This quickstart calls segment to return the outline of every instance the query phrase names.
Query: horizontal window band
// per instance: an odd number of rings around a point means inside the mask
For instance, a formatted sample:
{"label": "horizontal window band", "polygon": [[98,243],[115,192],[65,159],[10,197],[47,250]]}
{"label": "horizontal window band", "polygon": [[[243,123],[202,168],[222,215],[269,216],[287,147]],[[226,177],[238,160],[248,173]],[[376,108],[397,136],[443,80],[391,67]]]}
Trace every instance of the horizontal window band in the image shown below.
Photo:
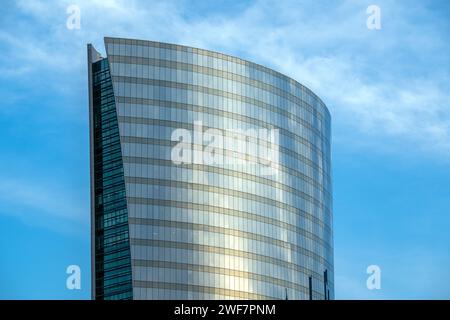
{"label": "horizontal window band", "polygon": [[[329,175],[322,167],[317,164],[324,162],[329,166],[328,162],[325,158],[326,154],[321,150],[309,143],[298,142],[309,150],[314,149],[311,153],[318,158],[317,163],[313,161],[309,158],[294,150],[281,145],[277,145],[280,152],[291,156],[318,170],[322,174],[328,177]],[[129,124],[158,125],[157,126],[169,127],[175,129],[185,129],[194,132],[194,125],[190,123],[175,121],[155,119],[124,116],[119,116],[118,118],[120,124],[128,123]],[[243,135],[239,135],[239,140],[246,142],[248,141],[261,144],[263,146],[267,147],[272,145],[272,143],[256,139],[254,137],[250,137]],[[203,130],[214,129],[220,130],[222,133],[225,129],[203,126]]]}
{"label": "horizontal window band", "polygon": [[133,287],[138,288],[147,288],[173,290],[185,291],[203,293],[221,295],[227,296],[235,298],[245,299],[262,300],[266,300],[273,299],[273,297],[266,296],[252,293],[221,288],[211,287],[206,287],[202,286],[185,284],[177,283],[161,282],[149,281],[138,281],[134,280],[133,283]]}
{"label": "horizontal window band", "polygon": [[[266,186],[285,191],[297,195],[301,196],[300,193],[317,200],[312,194],[297,189],[288,185],[257,175],[250,174],[245,172],[232,170],[230,169],[207,165],[193,164],[187,164],[175,165],[171,160],[151,158],[131,157],[125,156],[123,159],[124,164],[131,164],[154,165],[160,167],[176,168],[190,170],[194,170],[222,175],[246,180],[249,182],[255,182],[260,184]],[[323,196],[324,202],[331,202],[329,193],[320,189],[313,185],[316,190],[312,190],[314,194],[316,192]],[[307,184],[311,182],[302,180]]]}
{"label": "horizontal window band", "polygon": [[[226,228],[209,225],[186,222],[144,218],[129,218],[129,225],[140,225],[157,226],[161,227],[181,229],[214,233],[216,233],[263,242],[286,249],[304,254],[304,255],[313,256],[315,259],[324,263],[325,258],[307,249],[289,242],[280,240],[274,238],[236,229]],[[309,239],[319,244],[330,252],[331,252],[331,246],[322,239],[321,240],[318,236],[317,239]]]}
{"label": "horizontal window band", "polygon": [[[157,146],[170,147],[172,148],[178,144],[178,142],[164,139],[150,138],[144,138],[132,136],[122,136],[121,139],[122,146],[127,143],[132,144],[153,146]],[[216,153],[225,157],[232,159],[238,159],[235,161],[241,161],[250,162],[251,164],[260,165],[261,161],[265,160],[249,154],[234,151],[226,149],[221,149],[219,148]],[[287,166],[280,163],[276,163],[276,167],[272,170],[281,170],[285,172],[297,172],[300,177],[306,176],[309,179],[314,179],[299,171]],[[316,181],[317,185],[321,179],[326,180],[331,186],[331,179],[328,175],[324,176],[323,173],[319,173],[315,168],[308,167],[316,171],[320,178]],[[203,146],[196,144],[192,144],[193,149],[199,151],[203,151]],[[130,157],[141,158],[143,157],[137,156],[124,155],[126,157]],[[181,167],[187,164],[179,164],[180,168]],[[300,161],[306,166],[307,164]],[[234,170],[237,172],[242,172],[240,171]],[[328,190],[325,187],[324,190]]]}
{"label": "horizontal window band", "polygon": [[107,287],[103,287],[102,283],[97,285],[102,287],[101,288],[101,289],[96,288],[96,299],[105,300],[116,300],[124,298],[131,299],[132,297],[132,285],[131,281],[126,282],[128,283],[113,286],[109,288]]}
{"label": "horizontal window band", "polygon": [[[190,122],[183,122],[172,120],[157,119],[153,118],[149,118],[130,116],[119,116],[118,118],[120,124],[138,124],[154,126],[160,126],[166,128],[181,129],[185,129],[190,131],[194,131],[194,124]],[[247,142],[258,143],[262,146],[266,147],[270,147],[276,144],[266,140],[260,139],[236,132],[233,132],[233,137],[240,141]],[[202,129],[205,131],[209,129],[219,130],[222,134],[225,131],[226,134],[226,129],[213,127],[202,125]],[[320,149],[317,153],[321,153]]]}
{"label": "horizontal window band", "polygon": [[[177,168],[187,169],[215,173],[248,180],[249,181],[256,182],[276,188],[282,189],[286,191],[291,192],[296,189],[287,185],[261,176],[248,173],[210,165],[191,163],[193,164],[185,164],[175,165],[172,160],[153,158],[133,157],[123,156],[123,164],[143,164],[154,165]],[[331,201],[330,193],[326,190],[322,189],[322,186],[308,180],[312,178],[305,176],[295,176],[310,186],[317,189],[313,191],[322,194],[325,201]],[[308,196],[313,197],[312,195],[308,194]]]}
{"label": "horizontal window band", "polygon": [[[293,289],[299,291],[304,291],[305,287],[298,284],[277,278],[269,276],[233,269],[216,267],[204,265],[181,263],[164,261],[132,259],[132,267],[136,266],[141,267],[164,268],[191,271],[201,272],[219,275],[232,276],[259,281],[265,282]],[[306,278],[310,275],[314,275],[318,282],[323,275],[321,275],[306,268],[304,274]]]}
{"label": "horizontal window band", "polygon": [[[324,171],[319,165],[303,155],[294,151],[281,146],[279,146],[280,159],[282,155],[287,155],[315,170],[321,175],[327,179],[331,179],[329,173]],[[119,125],[122,125],[126,123],[131,124],[139,124],[156,125],[166,127],[171,127],[175,129],[184,128],[182,129],[193,130],[193,126],[190,124],[179,122],[174,121],[158,120],[154,120],[153,123],[143,123],[143,120],[130,119],[130,117],[119,117],[120,122]],[[126,136],[138,140],[146,141],[146,139],[155,139],[153,138],[131,136]],[[171,146],[175,146],[179,142],[163,139],[158,139],[169,141]],[[245,153],[240,153],[247,157],[251,156]],[[205,145],[197,145],[203,148]],[[223,150],[225,151],[236,152],[229,150]],[[121,134],[121,138],[125,137]],[[218,151],[223,151],[220,148]]]}
{"label": "horizontal window band", "polygon": [[[321,103],[323,103],[318,96],[307,87],[293,79],[279,72],[261,65],[236,57],[213,51],[197,48],[173,44],[150,41],[119,38],[105,38],[105,43],[107,47],[111,44],[117,45],[122,44],[122,45],[151,47],[157,49],[162,48],[175,51],[186,52],[190,54],[196,54],[202,56],[223,60],[223,62],[230,62],[251,68],[264,73],[277,79],[284,82],[286,86],[294,86],[312,96]],[[114,55],[107,55],[110,57]]]}
{"label": "horizontal window band", "polygon": [[[150,79],[121,76],[112,76],[113,83],[116,85],[120,83],[140,84],[144,85],[157,86],[187,90],[226,98],[232,100],[238,101],[256,106],[279,113],[288,117],[297,116],[288,112],[280,107],[257,99],[229,92],[223,90],[215,89],[198,85],[188,84],[165,80]],[[299,105],[292,101],[299,108],[301,108],[301,104]],[[325,127],[321,121],[321,127]]]}
{"label": "horizontal window band", "polygon": [[[179,249],[195,251],[202,251],[202,252],[219,254],[233,256],[277,265],[291,269],[298,272],[303,272],[304,267],[291,262],[267,256],[240,250],[226,248],[206,245],[194,244],[190,243],[173,241],[157,240],[134,238],[130,238],[130,244],[138,246],[155,247]],[[333,270],[332,265],[323,258],[323,263],[316,260],[324,266],[324,269]],[[313,256],[308,258],[314,260]]]}
{"label": "horizontal window band", "polygon": [[[305,174],[299,171],[281,164],[277,164],[276,170],[279,170],[288,175],[292,175],[297,177],[303,180],[307,183],[311,184],[331,197],[330,192],[320,182]],[[154,145],[171,147],[175,146],[178,142],[163,139],[149,138],[140,138],[128,136],[122,136],[122,143],[132,143],[150,145]],[[138,163],[145,164],[147,159],[158,159],[156,158],[147,158],[136,156],[129,156],[125,155],[122,159],[136,159],[134,163]],[[225,156],[233,156],[237,154],[241,155],[241,160],[244,156],[244,154],[242,153],[226,150],[218,150],[218,154]],[[260,158],[259,158],[246,154],[245,155],[246,160],[257,164]],[[201,146],[196,144],[192,144],[195,150],[201,150]],[[180,164],[179,167],[188,167],[195,164]],[[238,174],[246,174],[245,172],[228,169],[237,173]],[[210,167],[217,168],[221,170],[226,168],[214,166],[209,166]],[[159,160],[173,162],[167,159],[159,158]],[[328,181],[332,178],[327,177]],[[201,165],[203,166],[207,166],[209,165]],[[331,181],[328,183],[331,184]]]}
{"label": "horizontal window band", "polygon": [[[236,190],[227,188],[218,187],[195,183],[183,182],[166,179],[157,179],[137,177],[125,177],[125,182],[129,183],[147,185],[154,185],[190,189],[200,191],[217,193],[217,194],[230,196],[249,200],[270,205],[273,205],[280,208],[292,211],[298,208],[280,201],[246,192]],[[326,207],[321,204],[315,205],[321,209],[328,219],[331,219],[331,214]],[[309,199],[302,199],[309,202],[313,204]]]}
{"label": "horizontal window band", "polygon": [[[277,127],[277,123],[271,123],[245,115],[240,114],[230,111],[220,110],[216,108],[185,103],[168,100],[152,99],[132,97],[122,96],[116,96],[116,100],[119,108],[121,104],[131,104],[163,107],[168,108],[174,108],[182,110],[193,111],[201,113],[205,113],[253,124],[258,126],[265,127],[273,126],[281,131],[284,130],[286,135],[296,136],[300,139],[308,139],[297,135],[293,132],[285,129],[281,127]],[[317,128],[306,121],[294,115],[290,114],[291,115],[283,115],[288,119],[292,119],[307,129],[310,130],[312,135],[316,135],[314,136],[329,147],[330,143],[326,136]]]}
{"label": "horizontal window band", "polygon": [[[207,211],[230,215],[263,222],[277,225],[288,228],[290,225],[272,218],[243,211],[236,210],[222,207],[196,203],[180,201],[160,199],[156,199],[133,197],[128,196],[127,199],[128,204],[157,205],[161,206],[182,208],[186,209]],[[325,229],[329,233],[331,234],[331,227],[323,221],[307,212],[298,209],[295,211],[290,211],[294,214],[301,218],[307,219]]]}
{"label": "horizontal window band", "polygon": [[303,108],[314,117],[320,121],[323,121],[323,115],[312,107],[306,101],[299,97],[272,84],[227,71],[198,65],[162,59],[148,58],[133,56],[110,55],[109,58],[110,63],[121,63],[130,65],[141,66],[145,65],[150,66],[185,71],[214,77],[232,81],[265,91],[279,97],[290,101]]}

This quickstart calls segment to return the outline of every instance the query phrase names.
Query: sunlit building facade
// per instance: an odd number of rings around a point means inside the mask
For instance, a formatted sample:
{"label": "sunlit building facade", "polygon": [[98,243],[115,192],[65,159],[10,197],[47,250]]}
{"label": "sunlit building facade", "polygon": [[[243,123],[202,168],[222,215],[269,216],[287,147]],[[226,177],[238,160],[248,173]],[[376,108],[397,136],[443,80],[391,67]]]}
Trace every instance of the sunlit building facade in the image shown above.
{"label": "sunlit building facade", "polygon": [[[94,299],[334,299],[331,158],[330,148],[331,124],[330,114],[323,102],[310,90],[294,80],[271,69],[235,57],[197,48],[156,42],[105,37],[106,58],[88,44],[89,94],[91,156],[92,287]],[[277,130],[277,140],[269,143],[278,150],[276,172],[264,173],[261,167],[268,165],[258,160],[259,155],[225,147],[218,151],[222,159],[245,159],[245,163],[237,166],[199,161],[180,163],[174,160],[174,149],[182,140],[174,141],[174,131],[180,129],[193,134],[190,152],[204,150],[203,140],[195,141],[195,129],[200,122],[203,129],[217,129],[223,133],[234,129]]]}

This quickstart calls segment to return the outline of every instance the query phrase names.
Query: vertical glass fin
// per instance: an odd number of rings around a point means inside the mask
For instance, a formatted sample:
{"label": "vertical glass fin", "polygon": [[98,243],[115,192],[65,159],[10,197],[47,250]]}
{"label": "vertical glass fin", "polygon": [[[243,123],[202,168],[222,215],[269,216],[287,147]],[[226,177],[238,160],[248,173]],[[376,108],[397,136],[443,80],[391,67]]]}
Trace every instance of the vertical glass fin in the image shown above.
{"label": "vertical glass fin", "polygon": [[119,132],[113,88],[109,68],[108,59],[102,59],[92,64],[93,134],[94,149],[95,227],[95,299],[113,300],[122,299],[132,299],[132,278],[128,218],[123,167]]}

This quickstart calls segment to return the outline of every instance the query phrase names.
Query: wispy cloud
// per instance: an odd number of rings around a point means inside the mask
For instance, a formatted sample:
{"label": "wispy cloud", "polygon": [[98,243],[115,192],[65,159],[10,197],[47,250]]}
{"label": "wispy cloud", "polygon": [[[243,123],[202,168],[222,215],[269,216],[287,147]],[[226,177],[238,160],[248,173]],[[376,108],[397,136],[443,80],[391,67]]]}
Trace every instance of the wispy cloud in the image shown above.
{"label": "wispy cloud", "polygon": [[[344,0],[332,4],[328,1],[262,1],[240,2],[237,11],[218,6],[214,10],[195,1],[177,0],[159,1],[116,0],[17,0],[0,21],[0,95],[4,98],[0,107],[0,131],[5,142],[0,179],[0,214],[21,219],[27,223],[61,232],[88,231],[89,209],[88,190],[88,169],[86,43],[90,42],[103,52],[103,36],[114,36],[172,42],[215,50],[239,56],[274,68],[296,79],[310,88],[322,98],[332,112],[334,145],[338,151],[359,151],[363,148],[370,153],[390,152],[450,160],[450,50],[448,13],[433,7],[435,2],[377,0],[382,16],[382,29],[374,32],[366,28],[366,8],[373,0]],[[443,283],[439,277],[422,277],[415,282],[407,280],[421,274],[438,275],[440,265],[448,265],[445,247],[443,257],[434,256],[434,250],[427,255],[418,250],[402,254],[384,251],[377,255],[386,257],[374,262],[382,264],[386,291],[371,293],[365,287],[365,265],[373,262],[373,251],[356,252],[353,245],[349,261],[336,261],[336,282],[338,298],[369,298],[392,297],[396,284],[420,297],[422,292],[429,291]],[[81,30],[66,29],[67,6],[77,4],[81,10]],[[448,296],[448,289],[440,286],[440,294]],[[341,225],[350,220],[341,215]],[[15,162],[12,170],[7,170],[9,164]],[[77,175],[87,178],[77,180]],[[73,178],[71,186],[66,181]],[[408,272],[403,275],[403,265]]]}
{"label": "wispy cloud", "polygon": [[[92,42],[101,48],[103,36],[108,35],[171,41],[228,52],[271,66],[299,80],[321,96],[333,113],[335,140],[346,147],[360,145],[362,140],[373,147],[410,145],[418,152],[431,152],[439,156],[450,157],[450,92],[450,73],[446,68],[434,68],[433,61],[441,63],[446,58],[439,54],[430,55],[432,50],[449,51],[449,46],[442,36],[445,30],[439,30],[428,24],[415,24],[418,13],[426,21],[433,19],[434,12],[416,2],[409,5],[384,1],[378,1],[382,10],[383,26],[380,31],[370,31],[365,27],[367,1],[344,1],[331,9],[319,2],[304,3],[295,1],[258,1],[250,3],[239,12],[206,14],[188,19],[190,11],[195,11],[195,6],[179,1],[158,2],[136,1],[21,1],[17,2],[18,9],[39,25],[27,32],[19,28],[20,34],[0,34],[0,40],[7,42],[13,54],[23,58],[24,63],[16,72],[21,75],[31,69],[54,68],[66,77],[73,73],[76,77],[84,77],[85,43]],[[81,30],[67,30],[65,26],[67,5],[75,3],[81,8]]]}
{"label": "wispy cloud", "polygon": [[64,183],[56,180],[44,182],[44,180],[37,182],[32,181],[32,179],[20,179],[2,178],[0,181],[0,214],[13,217],[18,218],[27,223],[51,229],[58,232],[74,232],[76,228],[88,226],[89,220],[89,205],[76,199],[77,195],[71,190],[64,187]]}
{"label": "wispy cloud", "polygon": [[[331,110],[333,118],[333,137],[335,145],[342,149],[368,148],[372,152],[390,151],[415,155],[431,154],[436,159],[450,159],[450,75],[448,58],[444,53],[450,49],[443,35],[448,24],[439,29],[428,23],[437,13],[417,3],[406,7],[398,3],[379,1],[382,12],[382,30],[372,32],[366,28],[366,9],[368,2],[346,0],[331,8],[320,2],[276,1],[255,1],[242,6],[238,12],[219,11],[190,14],[196,10],[195,4],[179,1],[154,2],[117,0],[101,1],[34,1],[16,0],[16,10],[21,19],[10,19],[15,25],[6,25],[0,33],[0,46],[6,58],[0,62],[0,81],[10,84],[15,83],[15,91],[5,92],[14,102],[33,98],[34,91],[50,90],[58,97],[67,97],[62,101],[54,101],[51,106],[39,105],[42,113],[56,123],[46,123],[42,130],[61,124],[61,118],[66,114],[68,119],[78,114],[86,122],[86,97],[80,98],[86,91],[86,43],[91,42],[103,51],[103,36],[117,36],[173,42],[212,49],[236,55],[270,66],[291,76],[309,87],[321,97]],[[23,206],[52,219],[72,221],[80,214],[80,209],[72,201],[63,200],[66,196],[57,188],[16,180],[3,180],[0,185],[5,202],[24,211],[16,205],[22,201]],[[72,4],[79,5],[81,12],[81,30],[66,29],[67,7]],[[14,105],[10,102],[2,113],[12,118]],[[74,99],[85,103],[77,107],[84,112],[74,112]],[[415,24],[419,13],[422,24]],[[74,139],[70,136],[63,139]]]}

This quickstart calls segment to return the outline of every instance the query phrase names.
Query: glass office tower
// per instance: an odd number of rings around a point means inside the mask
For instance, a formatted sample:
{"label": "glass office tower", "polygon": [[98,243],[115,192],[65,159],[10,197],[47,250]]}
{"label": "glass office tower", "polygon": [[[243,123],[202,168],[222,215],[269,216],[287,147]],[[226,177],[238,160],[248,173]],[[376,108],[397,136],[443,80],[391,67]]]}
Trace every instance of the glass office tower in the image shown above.
{"label": "glass office tower", "polygon": [[[89,96],[91,156],[92,291],[94,299],[334,299],[331,162],[330,143],[331,122],[330,114],[323,102],[310,90],[294,80],[271,69],[229,55],[185,46],[148,41],[113,38],[105,38],[106,57],[102,57],[92,46],[88,44]],[[231,132],[232,138],[209,154],[222,161],[204,162],[208,143]],[[270,162],[276,164],[269,173],[264,170],[269,164],[261,160],[261,145],[277,152]],[[265,131],[277,134],[259,136],[245,133]],[[235,148],[234,141],[239,141],[251,149]],[[175,161],[174,156],[182,156],[193,161]]]}

